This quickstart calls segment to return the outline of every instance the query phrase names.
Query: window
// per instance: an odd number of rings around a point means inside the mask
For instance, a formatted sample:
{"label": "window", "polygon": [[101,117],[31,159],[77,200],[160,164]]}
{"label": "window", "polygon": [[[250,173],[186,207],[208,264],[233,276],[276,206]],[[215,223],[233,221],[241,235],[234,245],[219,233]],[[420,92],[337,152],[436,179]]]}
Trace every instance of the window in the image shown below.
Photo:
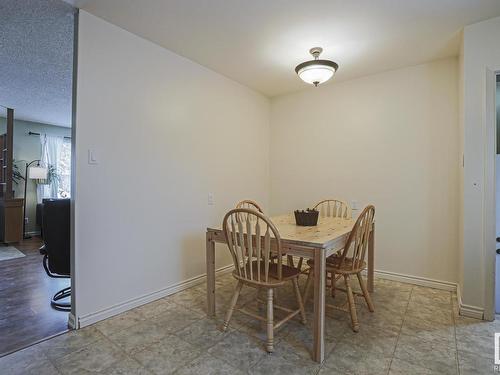
{"label": "window", "polygon": [[59,176],[59,180],[58,193],[57,191],[58,198],[69,198],[71,195],[71,143],[69,139],[64,139],[61,146],[60,156],[60,160],[57,164],[57,172]]}
{"label": "window", "polygon": [[40,165],[49,169],[48,184],[39,183],[37,188],[38,194],[37,194],[39,203],[45,198],[69,198],[71,195],[71,143],[69,139],[58,136],[41,135],[40,139],[42,148]]}

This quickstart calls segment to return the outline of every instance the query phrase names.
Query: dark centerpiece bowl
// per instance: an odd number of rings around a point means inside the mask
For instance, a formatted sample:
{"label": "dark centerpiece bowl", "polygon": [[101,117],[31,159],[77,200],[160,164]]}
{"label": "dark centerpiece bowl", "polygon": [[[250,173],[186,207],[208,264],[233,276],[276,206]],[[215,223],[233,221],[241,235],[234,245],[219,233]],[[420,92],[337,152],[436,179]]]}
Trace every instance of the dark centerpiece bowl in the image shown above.
{"label": "dark centerpiece bowl", "polygon": [[318,221],[319,211],[318,211],[314,209],[309,209],[309,208],[306,210],[295,210],[294,212],[296,223],[299,226],[316,226]]}

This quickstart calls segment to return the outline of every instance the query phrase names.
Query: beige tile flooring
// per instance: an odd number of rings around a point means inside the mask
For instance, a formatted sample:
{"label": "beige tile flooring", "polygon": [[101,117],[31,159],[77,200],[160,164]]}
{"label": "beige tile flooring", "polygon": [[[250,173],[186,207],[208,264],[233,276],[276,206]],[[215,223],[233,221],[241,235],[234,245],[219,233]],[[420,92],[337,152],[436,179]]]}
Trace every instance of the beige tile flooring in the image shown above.
{"label": "beige tile flooring", "polygon": [[[357,301],[361,326],[358,334],[351,331],[347,314],[329,309],[326,321],[326,360],[321,366],[310,359],[312,344],[311,329],[311,302],[307,305],[309,322],[305,327],[297,320],[284,325],[276,334],[275,353],[268,355],[264,350],[265,330],[260,323],[236,312],[228,331],[224,333],[219,330],[222,316],[235,284],[230,274],[217,278],[217,320],[208,319],[205,315],[205,285],[200,285],[82,329],[65,334],[0,359],[0,374],[171,374],[371,374],[493,374],[493,337],[496,330],[500,332],[500,322],[484,322],[457,316],[456,295],[449,292],[378,279],[373,297],[376,311],[369,314],[362,300]],[[291,286],[279,292],[278,301],[282,304],[294,303]],[[254,301],[255,291],[244,287],[243,301]],[[342,294],[335,298],[336,303],[342,299]]]}

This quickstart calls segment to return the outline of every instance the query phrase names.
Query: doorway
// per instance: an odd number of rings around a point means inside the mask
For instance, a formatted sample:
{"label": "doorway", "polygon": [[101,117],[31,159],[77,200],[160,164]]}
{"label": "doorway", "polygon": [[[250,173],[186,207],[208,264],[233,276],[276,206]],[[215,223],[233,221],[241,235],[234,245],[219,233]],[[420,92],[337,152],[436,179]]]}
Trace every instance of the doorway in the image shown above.
{"label": "doorway", "polygon": [[73,92],[75,23],[76,9],[61,0],[3,0],[0,4],[0,33],[2,37],[0,81],[0,141],[3,154],[0,158],[0,298],[0,357],[67,331],[71,303],[70,254],[71,250],[70,211],[73,148],[72,144]]}

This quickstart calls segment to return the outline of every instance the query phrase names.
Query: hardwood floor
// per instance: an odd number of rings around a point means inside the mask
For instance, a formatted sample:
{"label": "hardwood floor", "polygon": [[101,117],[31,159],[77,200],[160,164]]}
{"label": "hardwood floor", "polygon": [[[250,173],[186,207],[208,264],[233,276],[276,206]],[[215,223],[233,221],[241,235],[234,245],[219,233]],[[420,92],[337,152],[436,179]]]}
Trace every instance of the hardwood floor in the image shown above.
{"label": "hardwood floor", "polygon": [[9,260],[0,261],[0,357],[12,352],[68,330],[67,325],[68,313],[55,310],[50,306],[50,298],[59,290],[70,285],[70,279],[56,279],[48,277],[43,268],[42,263],[43,256],[39,253],[38,249],[42,244],[40,237],[35,237],[13,245],[27,256]]}

